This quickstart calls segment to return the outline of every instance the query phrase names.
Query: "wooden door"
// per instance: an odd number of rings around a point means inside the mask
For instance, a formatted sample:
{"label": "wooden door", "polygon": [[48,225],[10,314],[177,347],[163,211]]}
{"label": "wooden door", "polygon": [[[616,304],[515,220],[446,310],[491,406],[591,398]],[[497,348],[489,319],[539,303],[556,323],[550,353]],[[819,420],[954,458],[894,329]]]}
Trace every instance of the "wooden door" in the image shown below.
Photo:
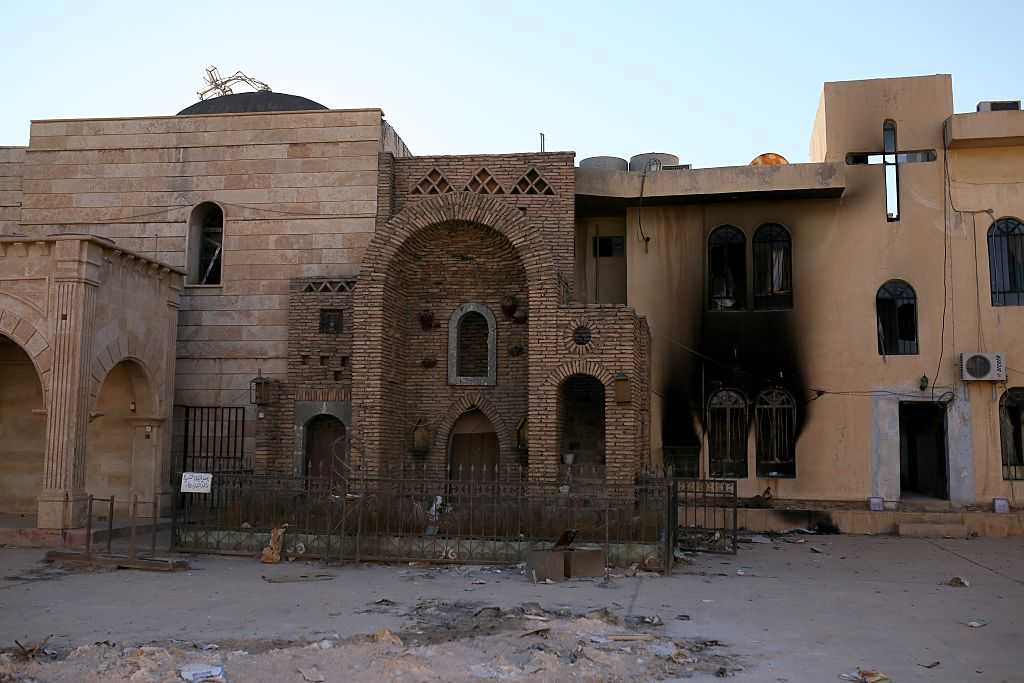
{"label": "wooden door", "polygon": [[346,427],[338,418],[328,415],[320,415],[313,418],[308,424],[306,429],[305,448],[306,465],[305,474],[311,477],[331,477],[334,471],[333,461],[335,457],[344,457],[346,453]]}
{"label": "wooden door", "polygon": [[465,480],[495,480],[499,452],[497,436],[495,432],[485,432],[483,433],[457,433],[452,435],[450,458],[451,472],[451,478]]}

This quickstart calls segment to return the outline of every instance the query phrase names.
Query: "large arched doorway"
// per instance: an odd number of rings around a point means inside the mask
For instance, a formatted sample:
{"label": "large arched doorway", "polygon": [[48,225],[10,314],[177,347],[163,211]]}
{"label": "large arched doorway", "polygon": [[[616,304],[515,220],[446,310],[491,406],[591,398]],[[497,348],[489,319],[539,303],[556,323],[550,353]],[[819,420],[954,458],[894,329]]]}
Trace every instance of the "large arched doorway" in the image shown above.
{"label": "large arched doorway", "polygon": [[157,455],[159,448],[156,430],[158,421],[149,380],[139,364],[131,360],[123,360],[112,368],[102,383],[94,412],[90,416],[90,422],[87,432],[85,468],[85,487],[88,494],[101,498],[114,497],[116,510],[127,511],[133,494],[143,501],[153,501],[158,476]]}
{"label": "large arched doorway", "polygon": [[335,460],[345,461],[347,452],[347,430],[345,424],[334,415],[320,414],[310,419],[305,428],[304,449],[304,472],[307,477],[332,477],[337,470]]}
{"label": "large arched doorway", "polygon": [[37,508],[37,499],[42,489],[46,423],[43,389],[31,358],[19,345],[6,337],[0,335],[0,372],[3,378],[0,382],[0,514],[34,515]]}
{"label": "large arched doorway", "polygon": [[589,469],[597,473],[605,464],[606,445],[605,434],[605,387],[601,381],[590,375],[575,374],[565,379],[560,386],[558,410],[559,426],[559,446],[563,464],[572,466],[582,472]]}
{"label": "large arched doorway", "polygon": [[460,480],[494,480],[497,476],[499,460],[499,446],[496,431],[490,420],[480,410],[471,410],[461,415],[452,428],[449,449],[450,478]]}

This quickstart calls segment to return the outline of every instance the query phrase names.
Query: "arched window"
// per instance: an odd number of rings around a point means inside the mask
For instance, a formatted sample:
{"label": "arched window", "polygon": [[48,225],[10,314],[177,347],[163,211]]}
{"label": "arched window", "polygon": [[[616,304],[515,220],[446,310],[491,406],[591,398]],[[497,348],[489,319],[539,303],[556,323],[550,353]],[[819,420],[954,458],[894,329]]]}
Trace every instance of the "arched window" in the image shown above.
{"label": "arched window", "polygon": [[467,303],[460,306],[452,315],[449,321],[448,356],[448,369],[449,383],[459,385],[494,385],[496,380],[496,323],[493,314],[487,306],[474,303]]}
{"label": "arched window", "polygon": [[707,422],[710,476],[714,478],[746,478],[748,473],[747,460],[747,402],[745,397],[739,390],[722,388],[712,394],[708,402],[708,418]]}
{"label": "arched window", "polygon": [[900,280],[890,280],[879,289],[876,296],[878,350],[881,355],[918,355],[917,308],[916,292],[907,282]]}
{"label": "arched window", "polygon": [[988,232],[989,263],[991,283],[992,306],[1024,305],[1024,223],[1014,218],[1000,218],[992,224]]}
{"label": "arched window", "polygon": [[746,280],[746,259],[745,234],[734,226],[721,226],[712,232],[708,241],[708,275],[709,309],[714,310],[736,310],[745,308]]}
{"label": "arched window", "polygon": [[1024,388],[1017,387],[1006,390],[1000,400],[999,408],[1001,444],[1003,471],[1003,478],[1007,480],[1017,480],[1024,479]]}
{"label": "arched window", "polygon": [[796,403],[792,395],[786,390],[777,388],[761,391],[757,398],[755,406],[756,446],[757,473],[759,477],[772,478],[795,477]]}
{"label": "arched window", "polygon": [[788,230],[780,224],[770,223],[761,226],[754,235],[753,248],[754,307],[761,310],[784,309],[791,308],[793,304],[791,238]]}
{"label": "arched window", "polygon": [[224,218],[222,209],[216,203],[206,202],[195,207],[190,216],[188,228],[188,246],[187,283],[195,285],[220,285],[222,277],[223,232]]}

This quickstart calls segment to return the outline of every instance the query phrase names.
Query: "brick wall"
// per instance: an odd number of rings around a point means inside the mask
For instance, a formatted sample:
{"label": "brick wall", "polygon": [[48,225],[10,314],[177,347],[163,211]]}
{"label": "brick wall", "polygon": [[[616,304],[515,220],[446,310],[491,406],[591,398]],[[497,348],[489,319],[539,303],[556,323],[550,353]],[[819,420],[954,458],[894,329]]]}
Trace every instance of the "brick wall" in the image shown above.
{"label": "brick wall", "polygon": [[[370,471],[384,463],[422,458],[437,465],[446,462],[449,431],[457,418],[468,409],[479,408],[497,428],[502,461],[523,456],[515,448],[515,429],[524,414],[529,418],[529,476],[547,480],[558,476],[560,449],[557,442],[558,387],[571,374],[589,374],[605,385],[606,476],[617,481],[631,479],[640,465],[649,460],[649,336],[645,322],[625,305],[565,305],[573,292],[574,181],[572,153],[486,156],[392,158],[383,154],[379,165],[377,226],[364,260],[353,303],[356,332],[353,339],[354,457]],[[495,316],[497,327],[497,383],[493,386],[451,386],[447,374],[448,317],[459,305],[467,302],[487,304]],[[434,433],[429,455],[411,455],[412,429],[426,423]],[[513,292],[526,320],[510,319],[501,309],[502,299]],[[592,327],[594,341],[583,348],[574,342],[573,332],[581,323]],[[618,402],[613,382],[620,373],[630,381],[631,396]],[[429,310],[434,320],[424,330],[420,310]]]}
{"label": "brick wall", "polygon": [[[255,465],[259,471],[287,474],[296,470],[294,409],[295,401],[345,401],[351,398],[352,358],[352,291],[355,281],[314,278],[295,278],[289,284],[288,308],[287,373],[285,380],[274,382],[273,403],[262,408],[263,418],[257,424]],[[339,333],[321,332],[321,314],[323,310],[340,311],[342,323]]]}

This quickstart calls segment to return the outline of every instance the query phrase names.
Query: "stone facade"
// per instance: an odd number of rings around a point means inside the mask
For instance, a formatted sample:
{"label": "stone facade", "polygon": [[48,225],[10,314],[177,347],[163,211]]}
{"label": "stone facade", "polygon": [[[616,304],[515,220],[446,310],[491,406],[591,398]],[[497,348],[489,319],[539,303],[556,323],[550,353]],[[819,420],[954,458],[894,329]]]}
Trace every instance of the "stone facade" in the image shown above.
{"label": "stone facade", "polygon": [[[108,240],[78,236],[66,236],[27,241],[21,238],[0,238],[0,332],[14,360],[27,358],[35,372],[26,377],[25,396],[41,395],[42,403],[35,411],[45,419],[45,438],[32,448],[10,442],[4,447],[36,459],[35,466],[22,469],[23,478],[3,478],[4,498],[21,500],[28,488],[38,500],[38,527],[63,528],[81,524],[87,494],[113,495],[126,503],[132,494],[153,502],[169,492],[169,420],[175,362],[174,336],[182,272],[120,248]],[[112,384],[121,385],[113,394],[105,389]]]}
{"label": "stone facade", "polygon": [[[488,444],[480,463],[523,466],[535,480],[560,479],[566,453],[576,450],[610,481],[629,481],[642,467],[690,456],[695,473],[710,477],[714,426],[708,398],[719,389],[734,389],[744,412],[732,440],[747,474],[736,474],[740,495],[860,505],[869,495],[902,505],[907,403],[930,404],[942,418],[943,442],[933,465],[945,467],[948,504],[969,505],[1004,497],[1019,505],[1013,486],[1024,464],[1005,460],[1003,402],[1021,382],[1022,306],[995,303],[986,233],[996,218],[1019,218],[1024,117],[1018,110],[954,115],[950,78],[941,76],[827,84],[812,136],[811,163],[789,165],[775,155],[743,168],[611,170],[606,163],[577,169],[573,152],[414,157],[377,108],[33,122],[28,148],[0,148],[0,360],[25,391],[0,388],[0,433],[7,498],[20,514],[36,509],[41,525],[75,524],[86,494],[165,497],[190,448],[202,453],[207,445],[178,443],[189,417],[169,425],[171,413],[232,411],[243,423],[232,439],[229,467],[278,475],[304,475],[330,457],[366,474],[405,463],[445,471],[465,443]],[[880,354],[876,297],[880,285],[895,278],[914,286],[917,354]],[[767,390],[789,392],[790,470],[761,468],[757,403]],[[782,307],[758,309],[764,253],[753,242],[768,223],[789,238],[789,251]],[[198,205],[218,209],[220,284],[180,284],[204,239],[189,219]],[[730,268],[742,269],[736,310],[717,310],[709,298],[730,279],[716,276],[710,242],[723,225],[744,236]],[[879,151],[884,124],[899,126],[899,216],[889,215],[882,169],[857,161]],[[1008,378],[995,384],[961,380],[959,355],[986,349],[1004,353]],[[110,460],[90,457],[98,449],[119,455]],[[257,376],[270,391],[250,392]]]}

